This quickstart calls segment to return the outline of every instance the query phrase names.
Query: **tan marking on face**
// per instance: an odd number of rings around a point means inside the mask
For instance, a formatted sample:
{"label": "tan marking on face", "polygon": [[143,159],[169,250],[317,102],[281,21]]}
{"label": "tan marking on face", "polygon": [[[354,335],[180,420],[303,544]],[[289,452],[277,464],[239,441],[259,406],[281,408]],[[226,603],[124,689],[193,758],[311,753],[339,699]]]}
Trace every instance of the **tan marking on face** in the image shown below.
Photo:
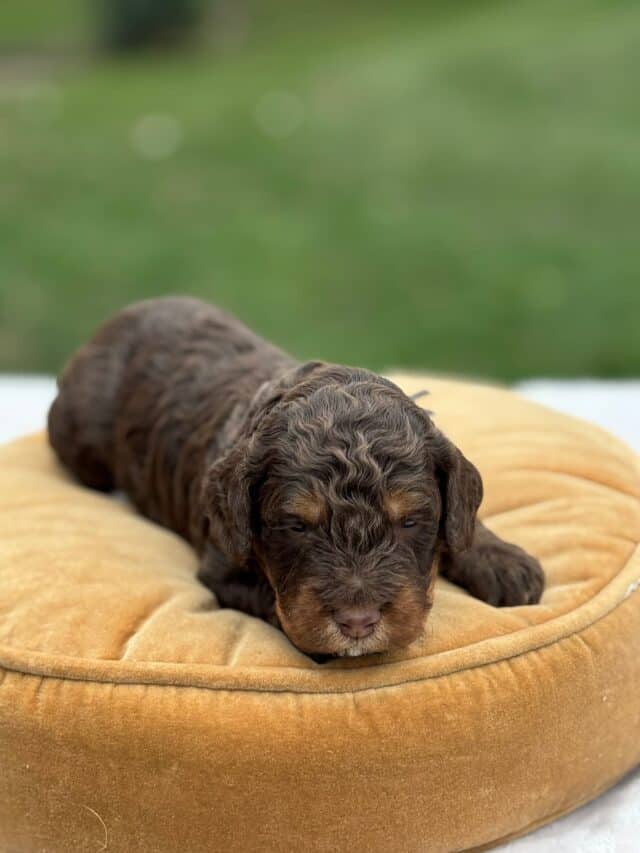
{"label": "tan marking on face", "polygon": [[323,653],[328,651],[325,644],[326,625],[332,620],[322,610],[319,600],[307,584],[303,584],[301,589],[296,593],[295,597],[284,605],[278,597],[276,603],[276,612],[285,633],[294,644],[303,651],[311,653]]}
{"label": "tan marking on face", "polygon": [[414,588],[407,586],[398,591],[393,601],[392,606],[385,616],[385,623],[388,633],[389,647],[394,649],[403,648],[415,641],[423,633],[424,623],[432,606],[433,601],[430,587],[426,594],[420,594]]}
{"label": "tan marking on face", "polygon": [[393,522],[398,521],[410,515],[419,509],[423,498],[415,493],[404,491],[390,491],[383,497],[383,502],[385,510]]}
{"label": "tan marking on face", "polygon": [[304,492],[300,492],[293,497],[286,505],[286,511],[301,518],[305,522],[311,525],[317,525],[326,519],[326,514],[327,510],[325,502],[322,497],[314,493]]}

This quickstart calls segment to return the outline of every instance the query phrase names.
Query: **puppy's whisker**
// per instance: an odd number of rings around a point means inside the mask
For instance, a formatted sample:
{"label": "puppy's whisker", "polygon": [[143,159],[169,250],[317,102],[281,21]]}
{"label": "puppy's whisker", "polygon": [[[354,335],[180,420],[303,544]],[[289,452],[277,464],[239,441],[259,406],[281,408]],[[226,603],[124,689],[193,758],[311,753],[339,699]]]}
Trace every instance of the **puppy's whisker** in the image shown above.
{"label": "puppy's whisker", "polygon": [[421,398],[430,394],[429,390],[423,389],[409,396],[411,397],[409,398],[415,401]]}

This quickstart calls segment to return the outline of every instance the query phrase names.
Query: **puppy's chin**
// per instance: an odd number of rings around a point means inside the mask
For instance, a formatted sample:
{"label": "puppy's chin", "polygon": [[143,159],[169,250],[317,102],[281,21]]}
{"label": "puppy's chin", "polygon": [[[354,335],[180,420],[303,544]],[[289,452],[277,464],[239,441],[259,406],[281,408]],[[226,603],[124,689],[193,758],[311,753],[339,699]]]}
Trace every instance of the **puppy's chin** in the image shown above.
{"label": "puppy's chin", "polygon": [[408,645],[422,634],[422,628],[414,632],[413,636],[408,636],[406,629],[400,641],[395,641],[389,630],[389,625],[383,618],[372,634],[366,637],[355,639],[345,636],[332,619],[323,619],[321,623],[315,625],[311,636],[303,636],[296,631],[292,622],[281,617],[281,625],[289,640],[299,649],[305,653],[313,656],[326,657],[352,658],[381,653]]}
{"label": "puppy's chin", "polygon": [[326,631],[326,640],[312,643],[297,640],[288,635],[292,643],[305,653],[314,656],[333,658],[352,658],[382,653],[388,650],[390,646],[382,631],[374,635],[360,639],[350,639],[341,634],[335,637],[333,631]]}
{"label": "puppy's chin", "polygon": [[380,654],[387,650],[387,648],[368,648],[365,643],[358,642],[360,643],[355,643],[344,650],[338,651],[333,655],[336,657],[352,657],[352,658],[364,656],[372,654]]}

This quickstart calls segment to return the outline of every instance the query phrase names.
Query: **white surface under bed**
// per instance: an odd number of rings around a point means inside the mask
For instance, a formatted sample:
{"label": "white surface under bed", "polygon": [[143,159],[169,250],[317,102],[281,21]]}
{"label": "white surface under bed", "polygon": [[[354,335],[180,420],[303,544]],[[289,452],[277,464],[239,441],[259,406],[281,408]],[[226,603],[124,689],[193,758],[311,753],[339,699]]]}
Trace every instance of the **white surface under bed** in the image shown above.
{"label": "white surface under bed", "polygon": [[[525,853],[640,853],[640,770],[637,770],[614,788],[587,806],[521,839],[503,846],[501,850]],[[598,424],[624,440],[640,452],[640,381],[603,382],[586,380],[576,381],[558,381],[532,380],[519,385],[516,390],[528,398]],[[0,442],[43,428],[47,409],[55,393],[54,381],[47,377],[0,376]]]}

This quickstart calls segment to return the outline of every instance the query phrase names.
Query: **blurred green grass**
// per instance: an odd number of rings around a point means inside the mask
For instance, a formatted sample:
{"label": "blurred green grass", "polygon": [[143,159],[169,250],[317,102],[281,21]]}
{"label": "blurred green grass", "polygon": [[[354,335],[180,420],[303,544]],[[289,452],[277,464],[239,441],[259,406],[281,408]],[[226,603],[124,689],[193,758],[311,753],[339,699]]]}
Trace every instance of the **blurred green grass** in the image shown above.
{"label": "blurred green grass", "polygon": [[0,44],[6,49],[30,48],[53,49],[66,45],[80,45],[85,38],[89,24],[92,0],[49,0],[45,3],[40,0],[2,0],[0,7]]}
{"label": "blurred green grass", "polygon": [[[639,375],[638,320],[640,316],[640,110],[636,88],[640,73],[640,5],[629,2],[485,2],[454,4],[337,4],[321,9],[303,3],[293,15],[282,2],[244,47],[200,45],[196,52],[113,61],[91,59],[81,39],[79,0],[51,0],[30,30],[26,9],[36,1],[5,0],[0,16],[0,42],[9,47],[0,63],[0,370],[54,370],[105,316],[130,300],[183,291],[216,301],[295,354],[383,368],[404,365],[508,379],[529,375]],[[177,148],[158,161],[141,155],[146,116],[162,116]],[[37,58],[62,44],[66,52],[48,63]]]}

